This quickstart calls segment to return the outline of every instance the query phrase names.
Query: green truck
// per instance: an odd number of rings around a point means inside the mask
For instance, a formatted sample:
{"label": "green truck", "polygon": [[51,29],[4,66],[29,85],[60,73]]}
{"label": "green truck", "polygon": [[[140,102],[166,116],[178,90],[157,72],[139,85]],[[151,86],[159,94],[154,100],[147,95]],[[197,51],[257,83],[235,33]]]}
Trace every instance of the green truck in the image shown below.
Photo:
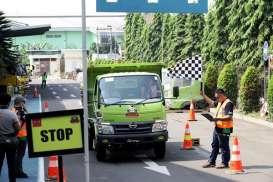
{"label": "green truck", "polygon": [[164,158],[166,149],[166,142],[168,138],[167,124],[165,108],[165,103],[161,81],[161,74],[162,64],[142,63],[118,63],[114,64],[95,64],[89,65],[88,72],[88,96],[89,118],[89,145],[95,150],[97,161],[105,160],[107,151],[128,147],[129,148],[135,147],[140,148],[153,148],[154,152],[156,158],[160,159]]}

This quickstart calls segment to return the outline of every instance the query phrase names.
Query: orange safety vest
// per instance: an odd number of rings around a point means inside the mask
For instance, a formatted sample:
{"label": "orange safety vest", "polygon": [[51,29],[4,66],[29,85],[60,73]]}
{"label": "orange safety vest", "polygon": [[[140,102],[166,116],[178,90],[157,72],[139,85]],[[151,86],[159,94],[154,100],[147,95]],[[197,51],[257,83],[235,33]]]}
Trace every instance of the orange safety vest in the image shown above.
{"label": "orange safety vest", "polygon": [[[227,99],[221,104],[222,103],[218,103],[217,110],[215,117],[218,118],[226,118],[227,115],[225,113],[225,108],[227,104],[231,102],[229,99]],[[230,120],[222,121],[217,121],[216,124],[217,127],[220,128],[224,129],[225,128],[233,128],[233,119],[231,118]]]}
{"label": "orange safety vest", "polygon": [[[23,125],[21,125],[21,129],[19,131],[17,135],[18,138],[23,138],[27,137],[26,123],[23,123]],[[16,113],[16,109],[14,108],[12,108],[11,111]]]}

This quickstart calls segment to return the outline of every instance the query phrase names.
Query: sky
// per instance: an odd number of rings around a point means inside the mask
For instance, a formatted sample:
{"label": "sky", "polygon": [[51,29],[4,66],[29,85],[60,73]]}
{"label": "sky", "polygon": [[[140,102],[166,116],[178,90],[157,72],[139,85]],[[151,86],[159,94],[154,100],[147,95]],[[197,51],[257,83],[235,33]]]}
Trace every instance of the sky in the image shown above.
{"label": "sky", "polygon": [[[8,16],[18,16],[29,15],[33,16],[38,15],[81,15],[81,0],[0,0],[0,10],[4,12]],[[26,23],[32,25],[51,24],[52,27],[81,27],[81,18],[59,19],[51,19],[53,18],[47,19],[28,19],[18,18],[13,20],[20,22]],[[110,25],[116,29],[122,29],[124,26],[124,18],[87,18],[87,25],[91,30],[95,30],[97,27],[102,28],[107,27],[105,26]],[[99,15],[103,13],[96,13],[96,0],[86,0],[86,15]],[[122,13],[114,13],[119,15]],[[210,3],[214,0],[209,0]]]}

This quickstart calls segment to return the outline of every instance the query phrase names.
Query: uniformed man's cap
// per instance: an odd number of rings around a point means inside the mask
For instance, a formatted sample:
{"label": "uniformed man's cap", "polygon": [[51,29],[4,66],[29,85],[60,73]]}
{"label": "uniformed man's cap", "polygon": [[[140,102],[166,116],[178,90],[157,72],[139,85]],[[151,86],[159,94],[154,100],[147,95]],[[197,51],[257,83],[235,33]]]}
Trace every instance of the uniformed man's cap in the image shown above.
{"label": "uniformed man's cap", "polygon": [[26,100],[23,96],[16,96],[15,101],[14,99],[14,104],[16,104],[24,102],[25,104]]}

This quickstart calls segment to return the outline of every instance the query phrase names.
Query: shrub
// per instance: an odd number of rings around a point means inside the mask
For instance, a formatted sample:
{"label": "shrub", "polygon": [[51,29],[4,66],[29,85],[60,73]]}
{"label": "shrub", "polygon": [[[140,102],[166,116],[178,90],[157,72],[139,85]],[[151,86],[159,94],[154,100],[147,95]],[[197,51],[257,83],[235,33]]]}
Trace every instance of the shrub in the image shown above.
{"label": "shrub", "polygon": [[248,67],[241,79],[240,84],[239,96],[240,100],[240,110],[241,110],[246,113],[249,113],[255,111],[256,113],[259,109],[259,99],[260,89],[259,74],[255,68],[256,67],[250,66],[252,67]]}
{"label": "shrub", "polygon": [[213,97],[214,95],[214,93],[217,87],[218,70],[218,66],[214,64],[210,63],[211,64],[208,64],[204,77],[204,82],[205,92],[209,97]]}
{"label": "shrub", "polygon": [[271,119],[273,118],[273,76],[272,76],[268,84],[267,94],[268,102],[268,112]]}
{"label": "shrub", "polygon": [[220,73],[218,79],[217,84],[217,88],[222,88],[225,92],[228,98],[236,105],[236,104],[238,93],[237,83],[238,81],[235,66],[231,64],[226,64]]}

